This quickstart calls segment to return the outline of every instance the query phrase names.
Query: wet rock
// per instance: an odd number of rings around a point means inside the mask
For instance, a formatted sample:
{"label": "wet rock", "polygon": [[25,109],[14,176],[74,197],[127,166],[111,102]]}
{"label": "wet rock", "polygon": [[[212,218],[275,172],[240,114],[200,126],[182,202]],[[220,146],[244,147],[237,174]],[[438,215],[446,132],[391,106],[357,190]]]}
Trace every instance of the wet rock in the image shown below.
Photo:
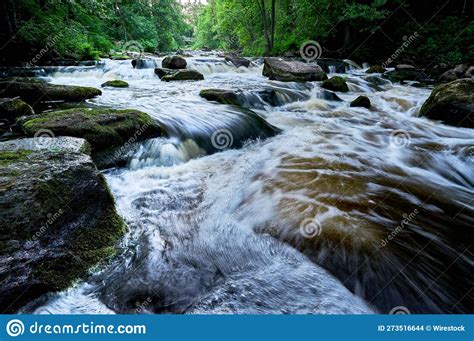
{"label": "wet rock", "polygon": [[437,86],[422,107],[419,114],[435,120],[440,120],[447,124],[462,127],[474,128],[474,79],[466,79],[468,78],[458,80],[445,84]]}
{"label": "wet rock", "polygon": [[154,72],[160,79],[167,75],[170,75],[175,72],[175,70],[164,68],[155,68]]}
{"label": "wet rock", "polygon": [[363,107],[365,108],[370,109],[371,105],[370,99],[368,97],[364,96],[360,96],[350,103],[350,107]]}
{"label": "wet rock", "polygon": [[229,54],[225,55],[225,60],[232,63],[232,64],[238,68],[243,66],[244,67],[249,67],[251,62],[251,61],[245,58],[238,56],[234,54]]}
{"label": "wet rock", "polygon": [[186,69],[184,70],[178,70],[172,73],[166,75],[162,77],[161,78],[162,81],[178,81],[191,80],[193,81],[204,80],[204,76],[199,72],[195,70],[192,70]]}
{"label": "wet rock", "polygon": [[474,66],[470,66],[472,67],[469,67],[465,74],[465,77],[468,78],[473,78],[474,76]]}
{"label": "wet rock", "polygon": [[296,61],[285,61],[269,58],[265,58],[264,63],[263,76],[269,77],[272,80],[287,82],[296,82],[319,81],[327,79],[327,76],[320,66]]}
{"label": "wet rock", "polygon": [[215,101],[224,104],[240,104],[240,102],[238,96],[235,92],[231,90],[217,89],[205,89],[201,91],[199,95],[204,98],[210,101]]}
{"label": "wet rock", "polygon": [[343,77],[337,76],[336,76],[324,81],[321,85],[321,87],[332,91],[347,92],[349,91],[349,89],[346,82]]}
{"label": "wet rock", "polygon": [[5,142],[0,142],[0,175],[2,186],[0,193],[0,220],[7,223],[0,224],[0,304],[3,313],[14,312],[28,302],[46,293],[67,289],[76,280],[86,276],[89,268],[114,255],[117,249],[117,243],[125,231],[125,224],[116,212],[114,202],[103,177],[87,154],[88,144],[84,140],[67,137],[60,138],[24,139]]}
{"label": "wet rock", "polygon": [[25,116],[33,115],[34,113],[33,108],[29,105],[20,99],[16,98],[0,98],[0,119],[9,121],[14,122],[18,117]]}
{"label": "wet rock", "polygon": [[124,88],[129,87],[129,84],[127,82],[120,80],[112,80],[106,82],[101,85],[103,87],[111,87]]}
{"label": "wet rock", "polygon": [[464,78],[466,77],[466,73],[469,69],[469,65],[467,64],[462,64],[458,65],[454,68],[443,73],[438,79],[442,82],[451,82],[460,78]]}
{"label": "wet rock", "polygon": [[386,72],[386,69],[379,65],[374,65],[370,67],[366,72],[367,73],[382,73]]}
{"label": "wet rock", "polygon": [[162,67],[165,68],[177,70],[178,69],[186,69],[187,64],[186,60],[182,57],[177,55],[173,56],[168,56],[163,59],[162,63]]}
{"label": "wet rock", "polygon": [[331,91],[323,90],[321,92],[321,97],[326,100],[331,101],[342,101],[342,99],[335,93]]}
{"label": "wet rock", "polygon": [[24,101],[32,105],[36,104],[40,102],[59,101],[78,102],[98,96],[102,94],[100,90],[92,87],[72,86],[51,84],[43,82],[5,81],[0,81],[0,97],[19,97]]}
{"label": "wet rock", "polygon": [[84,138],[90,143],[94,151],[106,149],[121,146],[129,141],[137,142],[152,137],[160,136],[162,132],[161,126],[143,112],[131,109],[122,110],[104,109],[76,108],[66,110],[50,112],[24,119],[19,122],[24,133],[32,137],[40,131],[46,131],[49,135],[60,136],[70,136]]}
{"label": "wet rock", "polygon": [[431,82],[432,81],[428,75],[422,70],[414,67],[410,65],[406,65],[402,64],[397,66],[395,70],[385,73],[384,76],[389,79],[393,82],[399,82],[401,83],[405,81]]}
{"label": "wet rock", "polygon": [[350,64],[342,60],[330,58],[318,58],[316,61],[317,65],[318,65],[322,68],[324,72],[329,73],[332,68],[335,72],[340,73],[345,73],[347,67],[348,69],[351,65]]}

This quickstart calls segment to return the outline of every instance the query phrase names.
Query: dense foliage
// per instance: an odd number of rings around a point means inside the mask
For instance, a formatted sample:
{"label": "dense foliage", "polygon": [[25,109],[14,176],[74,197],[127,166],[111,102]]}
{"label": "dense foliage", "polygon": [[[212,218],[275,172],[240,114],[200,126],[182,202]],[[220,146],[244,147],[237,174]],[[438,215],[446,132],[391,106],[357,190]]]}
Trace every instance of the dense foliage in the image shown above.
{"label": "dense foliage", "polygon": [[[108,53],[112,50],[120,51],[124,48],[141,49],[148,52],[161,51],[169,51],[177,48],[182,42],[182,36],[189,33],[190,27],[185,23],[180,4],[175,0],[84,0],[80,1],[68,0],[7,0],[2,2],[2,55],[6,52],[11,56],[16,56],[15,49],[25,54],[25,46],[34,51],[52,46],[57,53],[81,59],[92,59],[98,57],[100,53]],[[5,48],[6,42],[10,46]]]}
{"label": "dense foliage", "polygon": [[196,47],[222,48],[232,50],[243,50],[243,54],[256,55],[277,55],[292,51],[298,51],[303,42],[314,39],[322,44],[326,56],[348,57],[361,61],[382,62],[391,56],[410,37],[417,33],[417,38],[404,47],[401,56],[425,64],[432,62],[456,63],[474,60],[474,2],[465,0],[288,0],[208,0],[208,6],[203,6],[197,22]]}

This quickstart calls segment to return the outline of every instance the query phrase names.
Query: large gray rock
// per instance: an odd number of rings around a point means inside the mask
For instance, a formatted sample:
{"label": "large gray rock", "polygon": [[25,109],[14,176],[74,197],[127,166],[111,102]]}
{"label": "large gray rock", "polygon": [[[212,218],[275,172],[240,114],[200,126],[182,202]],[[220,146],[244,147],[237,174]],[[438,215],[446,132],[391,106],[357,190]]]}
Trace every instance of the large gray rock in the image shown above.
{"label": "large gray rock", "polygon": [[474,128],[474,79],[468,78],[458,80],[445,84],[437,86],[422,107],[419,114],[435,120],[440,120],[447,124],[463,127]]}
{"label": "large gray rock", "polygon": [[225,60],[232,63],[232,64],[238,68],[241,67],[249,67],[251,62],[251,61],[245,58],[238,56],[234,54],[228,54],[225,56]]}
{"label": "large gray rock", "polygon": [[189,80],[193,81],[204,80],[204,76],[199,72],[195,70],[191,70],[188,69],[184,70],[178,70],[172,73],[163,76],[160,80],[168,82],[171,81],[182,81]]}
{"label": "large gray rock", "polygon": [[288,82],[296,82],[319,81],[327,79],[327,76],[320,66],[296,61],[285,61],[269,58],[265,58],[264,64],[263,75],[273,80]]}
{"label": "large gray rock", "polygon": [[187,63],[185,59],[183,57],[175,55],[176,56],[168,56],[164,58],[162,62],[162,66],[163,68],[174,69],[186,69]]}
{"label": "large gray rock", "polygon": [[0,305],[2,313],[14,312],[28,302],[46,293],[66,289],[76,280],[86,276],[89,268],[114,255],[117,249],[117,243],[125,231],[125,224],[116,212],[114,202],[103,177],[87,154],[89,148],[87,142],[81,139],[63,137],[59,138],[45,138],[23,139],[5,142],[0,142],[0,180],[1,184],[0,199],[0,279]]}
{"label": "large gray rock", "polygon": [[45,131],[54,136],[72,136],[86,139],[91,145],[94,151],[107,149],[120,146],[129,141],[137,142],[148,138],[160,136],[162,132],[161,126],[145,113],[131,109],[120,110],[108,109],[76,108],[52,112],[26,118],[19,122],[24,133],[29,136],[36,136],[38,132]]}
{"label": "large gray rock", "polygon": [[21,99],[29,104],[34,105],[40,102],[60,101],[73,102],[78,102],[98,96],[102,94],[100,90],[92,87],[71,86],[65,85],[57,85],[39,81],[0,81],[0,97],[20,97]]}
{"label": "large gray rock", "polygon": [[237,93],[231,90],[219,89],[203,89],[205,90],[201,90],[199,95],[204,98],[210,101],[213,101],[218,102],[224,104],[233,104],[237,105],[241,104],[238,97]]}

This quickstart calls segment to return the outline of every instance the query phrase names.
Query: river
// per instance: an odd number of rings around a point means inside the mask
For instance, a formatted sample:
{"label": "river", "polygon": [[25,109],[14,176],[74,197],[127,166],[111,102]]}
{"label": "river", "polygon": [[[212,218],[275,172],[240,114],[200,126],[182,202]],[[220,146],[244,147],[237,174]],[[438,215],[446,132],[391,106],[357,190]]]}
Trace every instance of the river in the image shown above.
{"label": "river", "polygon": [[[430,93],[430,89],[392,83],[378,76],[365,74],[363,70],[350,70],[346,74],[350,92],[337,94],[343,101],[337,101],[316,82],[301,84],[271,81],[262,76],[262,65],[237,69],[216,55],[188,57],[188,67],[204,73],[205,81],[162,83],[154,73],[153,63],[144,69],[133,69],[129,61],[104,60],[97,67],[62,67],[47,75],[52,83],[100,87],[107,80],[122,79],[131,84],[129,88],[103,88],[103,95],[89,102],[97,105],[142,110],[158,120],[165,126],[169,136],[145,142],[130,154],[127,167],[104,170],[104,174],[129,229],[121,244],[122,253],[110,262],[94,270],[89,279],[64,292],[43,297],[25,309],[30,312],[63,314],[78,313],[240,313],[344,314],[385,313],[397,308],[415,313],[472,312],[472,235],[474,223],[474,136],[472,130],[452,127],[417,117],[419,109]],[[232,106],[209,102],[199,96],[199,91],[206,88],[240,90],[247,106],[282,132],[268,139],[240,141],[247,129],[259,129],[255,122],[247,119],[245,111]],[[372,110],[349,107],[350,101],[363,94],[371,98]],[[203,141],[215,139],[218,131],[223,147],[211,148]]]}

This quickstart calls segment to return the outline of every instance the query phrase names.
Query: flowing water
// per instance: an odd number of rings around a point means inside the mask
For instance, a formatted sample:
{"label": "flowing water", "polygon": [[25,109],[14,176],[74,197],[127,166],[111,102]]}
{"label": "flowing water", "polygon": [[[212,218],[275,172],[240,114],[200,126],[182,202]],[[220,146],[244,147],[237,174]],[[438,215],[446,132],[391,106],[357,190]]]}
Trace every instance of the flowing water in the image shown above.
{"label": "flowing water", "polygon": [[[312,313],[320,314],[388,312],[402,306],[414,313],[473,312],[472,231],[474,224],[474,135],[472,130],[446,126],[417,116],[420,107],[430,93],[429,89],[393,84],[376,75],[368,75],[359,69],[345,74],[351,92],[336,95],[321,89],[317,82],[301,84],[270,81],[261,75],[262,67],[257,60],[251,68],[235,68],[216,56],[188,58],[189,67],[204,73],[205,81],[162,83],[151,68],[133,69],[129,61],[104,61],[96,67],[58,68],[49,72],[48,77],[55,84],[98,86],[108,80],[123,79],[131,85],[125,89],[104,88],[103,95],[90,102],[97,105],[142,110],[161,122],[169,135],[142,143],[130,153],[127,166],[103,171],[116,200],[118,209],[130,228],[122,242],[121,255],[92,273],[89,279],[64,292],[45,297],[28,308],[35,313]],[[243,105],[258,114],[233,106],[209,102],[197,95],[204,88],[232,89],[238,91]],[[372,100],[372,110],[349,107],[350,101],[363,94]],[[280,130],[276,136],[255,134],[262,128],[262,119]]]}

